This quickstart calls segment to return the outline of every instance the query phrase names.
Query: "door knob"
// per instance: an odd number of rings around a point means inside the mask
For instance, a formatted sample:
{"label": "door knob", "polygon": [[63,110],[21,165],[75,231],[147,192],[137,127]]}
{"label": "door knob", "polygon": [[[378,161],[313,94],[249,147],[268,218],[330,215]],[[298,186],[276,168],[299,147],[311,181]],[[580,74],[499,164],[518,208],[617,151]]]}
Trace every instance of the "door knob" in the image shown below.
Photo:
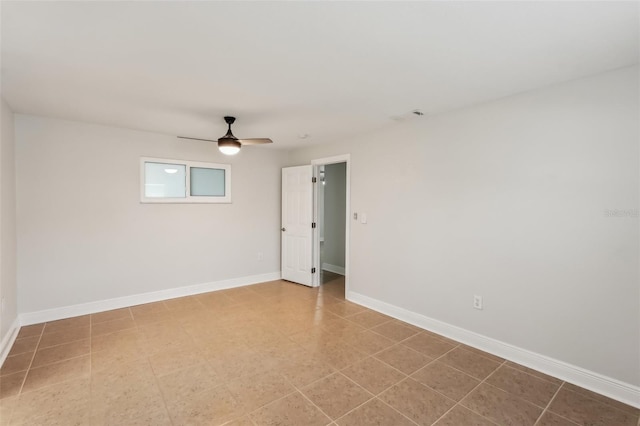
{"label": "door knob", "polygon": [[283,232],[287,231],[286,230],[286,228],[282,227],[281,230]]}

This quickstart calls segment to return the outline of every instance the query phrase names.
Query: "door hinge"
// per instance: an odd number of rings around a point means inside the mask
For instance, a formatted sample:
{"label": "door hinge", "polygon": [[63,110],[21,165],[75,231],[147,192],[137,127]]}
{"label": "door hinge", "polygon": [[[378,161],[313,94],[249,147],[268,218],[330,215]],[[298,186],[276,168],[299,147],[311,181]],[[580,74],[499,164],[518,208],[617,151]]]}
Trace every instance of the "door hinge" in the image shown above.
{"label": "door hinge", "polygon": [[316,273],[316,269],[314,266],[311,270],[312,275],[313,274]]}
{"label": "door hinge", "polygon": [[312,226],[311,227],[315,229],[316,227],[316,223],[314,222],[312,222]]}
{"label": "door hinge", "polygon": [[317,182],[317,178],[316,177],[312,177],[312,183],[316,183]]}

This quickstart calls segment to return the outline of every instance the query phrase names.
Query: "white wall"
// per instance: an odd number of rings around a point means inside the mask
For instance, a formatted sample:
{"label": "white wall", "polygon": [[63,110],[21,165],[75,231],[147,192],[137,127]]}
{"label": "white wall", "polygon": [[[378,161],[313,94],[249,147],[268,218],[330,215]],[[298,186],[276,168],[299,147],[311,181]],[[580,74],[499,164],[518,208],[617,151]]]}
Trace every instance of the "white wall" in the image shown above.
{"label": "white wall", "polygon": [[[289,165],[308,163],[311,159],[351,153],[351,210],[368,214],[368,225],[352,222],[350,241],[351,291],[634,385],[640,385],[639,219],[633,211],[626,217],[605,217],[607,209],[639,209],[638,67],[632,67],[440,115],[395,124],[378,133],[356,140],[293,151]],[[485,310],[472,309],[473,294],[483,295]]]}
{"label": "white wall", "polygon": [[4,99],[0,98],[1,121],[0,138],[0,263],[0,297],[4,299],[4,309],[0,314],[0,343],[5,339],[17,317],[16,255],[16,183],[14,153],[14,114]]}
{"label": "white wall", "polygon": [[[280,181],[283,152],[250,146],[233,158],[219,153],[215,144],[178,139],[171,136],[16,114],[16,132],[19,313],[26,313],[191,285],[280,271]],[[140,204],[139,161],[141,156],[214,162],[232,164],[232,204]]]}
{"label": "white wall", "polygon": [[320,185],[323,186],[324,231],[323,264],[327,264],[344,269],[345,265],[345,222],[346,200],[346,163],[339,163],[335,164],[330,164],[325,166],[325,185]]}

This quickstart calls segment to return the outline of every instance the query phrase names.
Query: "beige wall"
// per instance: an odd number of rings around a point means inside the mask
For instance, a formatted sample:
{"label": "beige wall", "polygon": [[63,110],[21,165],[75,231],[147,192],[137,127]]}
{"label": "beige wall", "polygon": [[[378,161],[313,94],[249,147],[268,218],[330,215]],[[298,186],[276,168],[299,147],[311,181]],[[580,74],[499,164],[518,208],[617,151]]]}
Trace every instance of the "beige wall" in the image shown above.
{"label": "beige wall", "polygon": [[16,183],[14,153],[14,114],[4,100],[0,98],[1,119],[0,140],[0,260],[0,298],[4,300],[4,307],[0,315],[0,342],[4,339],[17,317],[16,253]]}
{"label": "beige wall", "polygon": [[[283,152],[256,147],[247,148],[235,157],[222,156],[214,144],[180,139],[163,135],[40,117],[16,115],[16,129],[18,188],[18,273],[20,314],[228,279],[280,272],[280,181]],[[232,204],[140,204],[139,161],[141,156],[214,162],[232,164]]]}
{"label": "beige wall", "polygon": [[[640,385],[640,347],[639,228],[639,194],[638,67],[633,67],[563,84],[448,113],[398,123],[369,136],[291,152],[289,166],[307,163],[312,159],[351,153],[351,211],[368,215],[368,224],[351,221],[350,246],[350,291],[634,385]],[[473,294],[484,296],[484,311],[472,309]],[[607,208],[629,211],[626,217],[606,217]]]}

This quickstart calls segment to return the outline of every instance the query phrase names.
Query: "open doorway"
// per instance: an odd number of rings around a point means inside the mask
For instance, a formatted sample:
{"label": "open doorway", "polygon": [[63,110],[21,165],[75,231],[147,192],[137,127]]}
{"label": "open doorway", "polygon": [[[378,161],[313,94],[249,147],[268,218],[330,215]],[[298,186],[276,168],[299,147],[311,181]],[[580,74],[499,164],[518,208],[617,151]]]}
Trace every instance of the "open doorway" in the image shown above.
{"label": "open doorway", "polygon": [[349,253],[349,224],[348,217],[350,209],[349,204],[349,155],[314,160],[312,163],[314,167],[314,175],[316,179],[315,191],[314,216],[317,227],[314,237],[314,265],[319,273],[314,275],[314,286],[322,285],[335,287],[335,291],[341,292],[343,298],[348,287]]}
{"label": "open doorway", "polygon": [[323,284],[345,276],[345,272],[346,206],[346,162],[318,166],[317,204],[319,249],[320,283]]}

